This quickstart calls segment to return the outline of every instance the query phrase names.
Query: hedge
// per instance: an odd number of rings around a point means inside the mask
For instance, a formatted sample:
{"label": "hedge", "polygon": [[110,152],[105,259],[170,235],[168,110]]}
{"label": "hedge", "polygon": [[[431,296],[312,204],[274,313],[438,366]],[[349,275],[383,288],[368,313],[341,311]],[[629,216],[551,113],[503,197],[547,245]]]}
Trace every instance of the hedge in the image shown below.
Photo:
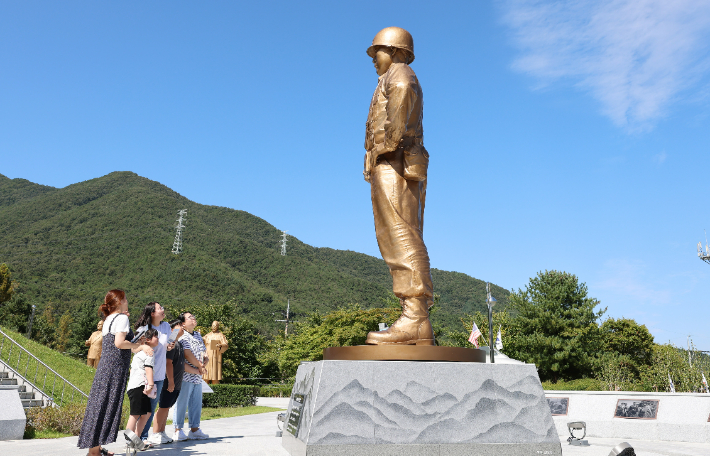
{"label": "hedge", "polygon": [[251,406],[256,405],[256,402],[259,390],[259,386],[247,385],[216,384],[209,386],[215,393],[204,393],[202,401],[204,407],[230,407]]}
{"label": "hedge", "polygon": [[293,385],[292,383],[288,384],[280,384],[262,385],[259,387],[258,396],[261,397],[290,397]]}
{"label": "hedge", "polygon": [[565,381],[558,381],[556,384],[549,381],[542,382],[542,385],[545,390],[558,390],[581,391],[603,391],[605,390],[602,384],[599,380],[591,378],[580,379]]}

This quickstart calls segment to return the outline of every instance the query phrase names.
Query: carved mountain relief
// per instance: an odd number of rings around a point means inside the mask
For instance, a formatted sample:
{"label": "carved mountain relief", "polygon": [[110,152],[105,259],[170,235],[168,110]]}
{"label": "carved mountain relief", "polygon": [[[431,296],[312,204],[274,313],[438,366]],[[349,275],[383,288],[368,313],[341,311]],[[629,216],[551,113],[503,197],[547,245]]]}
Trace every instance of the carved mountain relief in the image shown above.
{"label": "carved mountain relief", "polygon": [[383,396],[377,391],[365,387],[356,379],[334,393],[321,404],[316,404],[315,418],[308,444],[410,443],[431,444],[446,442],[473,443],[546,443],[558,443],[559,441],[539,380],[533,376],[528,376],[505,388],[492,379],[487,379],[477,388],[458,398],[450,393],[439,394],[430,388],[414,381],[407,382],[405,388],[392,390]]}

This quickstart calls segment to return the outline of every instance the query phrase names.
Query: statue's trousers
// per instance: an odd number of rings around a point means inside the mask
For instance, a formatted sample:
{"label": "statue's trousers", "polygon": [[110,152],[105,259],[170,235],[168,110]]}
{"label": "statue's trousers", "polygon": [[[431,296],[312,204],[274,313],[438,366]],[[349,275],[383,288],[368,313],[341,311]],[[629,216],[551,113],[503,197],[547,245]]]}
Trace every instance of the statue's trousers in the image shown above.
{"label": "statue's trousers", "polygon": [[426,181],[421,182],[406,180],[403,176],[403,151],[401,148],[380,156],[371,176],[371,194],[377,239],[382,257],[389,267],[393,280],[393,290],[396,296],[401,298],[421,296],[432,297],[433,290],[428,252],[423,240],[423,219],[426,188]]}

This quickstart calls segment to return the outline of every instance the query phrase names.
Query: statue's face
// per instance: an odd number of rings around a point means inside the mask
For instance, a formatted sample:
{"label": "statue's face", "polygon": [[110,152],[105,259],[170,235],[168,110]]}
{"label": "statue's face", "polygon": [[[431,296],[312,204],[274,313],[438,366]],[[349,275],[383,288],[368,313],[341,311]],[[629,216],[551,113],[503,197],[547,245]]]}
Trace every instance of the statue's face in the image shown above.
{"label": "statue's face", "polygon": [[390,50],[385,47],[380,47],[377,51],[373,60],[374,65],[377,72],[378,76],[385,74],[393,62],[390,54]]}
{"label": "statue's face", "polygon": [[99,321],[97,325],[97,329],[100,330],[102,330],[103,325],[103,321]]}
{"label": "statue's face", "polygon": [[219,331],[219,323],[218,321],[214,321],[211,327],[212,331],[216,332]]}

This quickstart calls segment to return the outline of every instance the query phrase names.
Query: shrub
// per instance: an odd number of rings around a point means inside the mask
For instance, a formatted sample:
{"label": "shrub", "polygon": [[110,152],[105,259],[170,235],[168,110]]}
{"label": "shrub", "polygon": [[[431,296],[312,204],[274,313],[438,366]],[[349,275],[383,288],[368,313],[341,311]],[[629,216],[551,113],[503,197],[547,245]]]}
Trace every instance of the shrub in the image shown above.
{"label": "shrub", "polygon": [[33,435],[35,431],[54,431],[74,435],[79,435],[86,408],[86,403],[70,403],[60,407],[34,407],[27,410],[27,417],[28,425],[26,428],[26,433],[30,428]]}
{"label": "shrub", "polygon": [[259,387],[251,385],[240,385],[219,384],[210,386],[215,393],[204,394],[202,401],[203,407],[228,407],[251,406],[256,405],[256,400]]}
{"label": "shrub", "polygon": [[293,383],[288,383],[286,384],[279,384],[263,385],[259,387],[258,394],[259,397],[290,397],[293,385]]}
{"label": "shrub", "polygon": [[559,381],[556,383],[549,381],[542,382],[542,385],[545,390],[555,390],[578,391],[600,391],[604,390],[602,383],[598,380],[593,378],[585,378],[566,381]]}

